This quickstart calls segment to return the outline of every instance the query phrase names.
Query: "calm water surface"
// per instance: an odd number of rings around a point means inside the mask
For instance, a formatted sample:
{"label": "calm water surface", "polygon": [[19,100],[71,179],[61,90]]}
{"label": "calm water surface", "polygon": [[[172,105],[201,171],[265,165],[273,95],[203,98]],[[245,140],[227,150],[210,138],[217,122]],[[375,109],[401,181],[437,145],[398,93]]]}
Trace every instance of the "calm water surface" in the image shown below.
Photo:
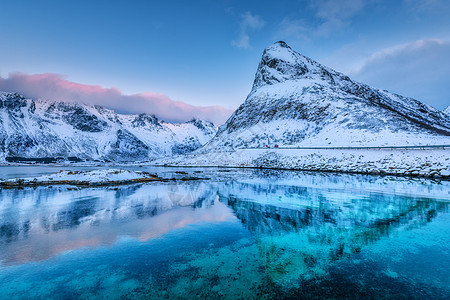
{"label": "calm water surface", "polygon": [[[63,186],[15,190],[0,190],[0,299],[141,298],[207,298],[211,299],[262,298],[395,298],[450,299],[450,183],[420,179],[252,170],[137,168],[164,176],[187,176],[176,172],[184,171],[191,175],[211,178],[204,181],[158,183],[102,188],[73,190]],[[59,171],[46,167],[0,167],[0,177],[33,176]]]}

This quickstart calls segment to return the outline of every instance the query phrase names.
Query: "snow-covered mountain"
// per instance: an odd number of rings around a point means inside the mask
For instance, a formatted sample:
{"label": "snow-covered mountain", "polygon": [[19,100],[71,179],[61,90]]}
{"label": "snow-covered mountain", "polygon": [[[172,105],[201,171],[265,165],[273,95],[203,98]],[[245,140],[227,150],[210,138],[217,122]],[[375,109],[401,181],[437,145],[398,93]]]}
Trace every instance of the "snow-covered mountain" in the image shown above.
{"label": "snow-covered mountain", "polygon": [[450,105],[448,106],[446,106],[448,107],[444,109],[443,112],[447,114],[449,117],[450,115]]}
{"label": "snow-covered mountain", "polygon": [[35,100],[27,99],[16,93],[0,92],[0,161],[4,161],[6,157],[25,157],[29,158],[56,157],[76,157],[81,159],[98,160],[123,161],[149,160],[165,156],[190,152],[202,146],[216,133],[217,129],[211,122],[194,119],[185,123],[167,123],[151,115],[146,114],[132,115],[122,115],[103,107],[43,100]]}
{"label": "snow-covered mountain", "polygon": [[418,101],[359,83],[294,51],[285,43],[280,41],[266,48],[257,70],[252,90],[245,101],[219,130],[218,134],[203,148],[205,152],[211,149],[249,148],[279,145],[284,146],[365,146],[450,144],[450,120],[446,114]]}

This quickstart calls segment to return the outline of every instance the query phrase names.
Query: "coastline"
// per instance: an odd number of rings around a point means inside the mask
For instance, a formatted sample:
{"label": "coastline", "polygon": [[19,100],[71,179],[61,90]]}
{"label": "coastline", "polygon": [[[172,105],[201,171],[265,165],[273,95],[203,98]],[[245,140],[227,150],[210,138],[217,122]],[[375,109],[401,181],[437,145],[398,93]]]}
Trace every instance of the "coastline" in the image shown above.
{"label": "coastline", "polygon": [[431,150],[421,150],[417,149],[411,150],[400,150],[384,149],[380,150],[326,149],[312,149],[308,150],[288,149],[241,149],[227,152],[194,153],[184,156],[162,159],[149,163],[153,166],[178,167],[220,167],[272,169],[306,171],[329,172],[356,174],[385,175],[430,178],[435,179],[450,180],[450,150],[435,149]]}
{"label": "coastline", "polygon": [[[28,166],[73,168],[97,168],[101,170],[109,170],[130,167],[149,167],[198,168],[246,168],[299,171],[340,173],[349,174],[383,175],[417,178],[427,178],[441,180],[450,180],[450,150],[445,149],[324,149],[241,149],[213,152],[199,151],[189,154],[149,161],[113,163],[107,163],[103,164],[86,162],[49,164],[1,163],[0,167]],[[67,183],[83,186],[96,186],[95,180],[89,184],[85,182],[73,183]],[[118,181],[107,185],[127,184]],[[56,184],[50,182],[46,185]],[[160,177],[159,181],[163,181]]]}
{"label": "coastline", "polygon": [[148,172],[138,171],[133,171],[121,169],[100,169],[102,170],[79,171],[73,171],[61,170],[57,173],[32,177],[17,177],[12,179],[0,180],[0,189],[10,189],[32,187],[60,185],[66,185],[84,188],[112,186],[154,182],[184,181],[201,180],[207,180],[210,178],[204,178],[189,176],[184,176],[180,178],[171,177],[169,178],[165,178]]}

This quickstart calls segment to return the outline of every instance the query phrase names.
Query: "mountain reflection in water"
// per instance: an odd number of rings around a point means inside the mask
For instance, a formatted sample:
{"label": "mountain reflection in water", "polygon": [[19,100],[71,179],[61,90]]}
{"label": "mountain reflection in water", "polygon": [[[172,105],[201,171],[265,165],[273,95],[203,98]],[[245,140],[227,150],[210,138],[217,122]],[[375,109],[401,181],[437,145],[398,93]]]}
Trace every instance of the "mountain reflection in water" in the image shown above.
{"label": "mountain reflection in water", "polygon": [[[390,194],[370,193],[364,196],[359,195],[355,196],[342,190],[340,201],[334,201],[333,196],[336,191],[265,184],[253,184],[232,182],[225,189],[226,193],[220,194],[220,201],[227,204],[242,223],[255,237],[261,257],[272,280],[285,283],[290,280],[294,281],[301,277],[308,279],[325,273],[326,269],[332,262],[359,252],[366,246],[390,235],[394,232],[412,226],[422,226],[431,221],[439,212],[448,212],[450,203],[429,198],[398,196]],[[244,197],[240,196],[241,191],[252,191]],[[264,204],[259,203],[259,199],[264,199]]]}
{"label": "mountain reflection in water", "polygon": [[[0,275],[10,267],[39,262],[44,263],[64,253],[79,249],[93,253],[98,249],[114,249],[124,238],[139,242],[134,247],[152,242],[157,247],[170,247],[173,240],[195,227],[198,232],[214,229],[207,238],[195,233],[187,242],[192,244],[184,258],[171,258],[159,288],[143,281],[142,286],[151,286],[144,295],[160,297],[171,285],[174,290],[185,289],[187,293],[202,291],[199,295],[219,297],[206,289],[212,285],[223,294],[235,297],[254,297],[256,293],[266,293],[270,288],[299,290],[301,285],[327,276],[338,263],[359,255],[366,249],[409,231],[419,230],[441,215],[448,215],[450,199],[448,182],[353,175],[313,174],[270,171],[254,171],[243,174],[225,172],[211,181],[155,183],[114,188],[72,189],[61,187],[14,190],[0,190]],[[188,282],[200,277],[204,279],[203,285],[196,287]],[[147,279],[150,271],[135,266],[134,272],[144,272]],[[127,250],[145,257],[145,252],[138,252],[136,247]],[[132,293],[142,293],[141,289],[135,287]],[[449,247],[448,240],[443,245],[443,251]],[[248,267],[247,274],[240,269]],[[158,259],[153,255],[146,260]],[[447,285],[445,279],[439,286]],[[126,294],[134,297],[142,294]],[[226,272],[221,268],[228,265]],[[241,286],[235,286],[236,279]],[[200,243],[196,239],[205,239]]]}
{"label": "mountain reflection in water", "polygon": [[14,264],[47,259],[62,252],[88,246],[92,247],[108,245],[113,245],[122,235],[144,241],[161,236],[174,229],[183,227],[196,222],[221,222],[233,217],[228,208],[220,203],[213,205],[217,197],[215,191],[207,188],[206,183],[196,182],[196,183],[172,185],[166,184],[141,185],[104,189],[89,189],[71,190],[42,187],[35,189],[13,190],[2,190],[0,194],[0,261],[4,264]]}

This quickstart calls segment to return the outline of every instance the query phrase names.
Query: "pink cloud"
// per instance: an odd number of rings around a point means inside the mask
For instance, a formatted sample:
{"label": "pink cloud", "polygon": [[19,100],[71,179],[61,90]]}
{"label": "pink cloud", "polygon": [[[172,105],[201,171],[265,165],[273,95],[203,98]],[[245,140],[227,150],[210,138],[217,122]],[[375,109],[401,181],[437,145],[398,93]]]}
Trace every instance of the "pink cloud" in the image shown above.
{"label": "pink cloud", "polygon": [[65,79],[60,75],[50,73],[29,75],[21,73],[12,73],[6,78],[0,77],[0,91],[15,92],[20,93],[29,98],[44,98],[58,101],[82,103],[92,105],[100,105],[114,110],[120,113],[133,114],[145,112],[145,113],[154,114],[160,119],[171,122],[182,122],[190,120],[194,117],[211,121],[219,125],[224,123],[234,110],[218,106],[208,106],[204,107],[191,105],[180,101],[175,101],[166,95],[157,93],[148,92],[131,95],[124,95],[118,88],[107,88],[96,85],[89,85],[72,82]]}

